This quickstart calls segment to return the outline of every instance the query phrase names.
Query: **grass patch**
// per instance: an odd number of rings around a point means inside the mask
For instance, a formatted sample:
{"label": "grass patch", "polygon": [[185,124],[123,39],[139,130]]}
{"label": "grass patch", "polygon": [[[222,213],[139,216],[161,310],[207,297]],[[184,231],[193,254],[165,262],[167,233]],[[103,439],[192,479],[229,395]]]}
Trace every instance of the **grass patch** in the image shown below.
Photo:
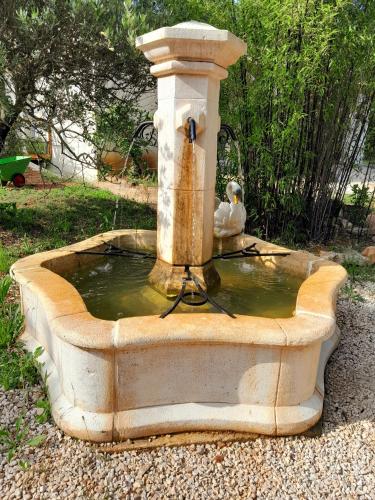
{"label": "grass patch", "polygon": [[[45,380],[41,380],[39,373],[40,366],[39,357],[44,349],[39,348],[33,353],[25,352],[18,338],[23,328],[23,318],[19,305],[12,294],[12,281],[7,274],[12,263],[20,258],[34,253],[64,246],[112,229],[115,208],[117,204],[116,228],[128,228],[153,229],[157,226],[155,213],[149,206],[119,198],[107,191],[77,184],[45,190],[37,190],[25,187],[21,190],[0,188],[0,386],[6,390],[13,389],[22,389],[26,390],[39,382],[45,387]],[[9,460],[15,456],[19,457],[24,446],[37,446],[43,442],[44,436],[31,436],[22,414],[8,428],[0,428],[0,447],[5,448]],[[42,423],[49,419],[50,413],[49,403],[47,397],[43,397],[35,403],[38,409],[37,422]],[[28,466],[27,462],[20,459],[18,464],[24,468]]]}
{"label": "grass patch", "polygon": [[343,264],[348,273],[351,282],[361,282],[366,281],[375,282],[375,265],[362,265],[350,260],[346,260]]}
{"label": "grass patch", "polygon": [[156,229],[156,219],[155,212],[147,205],[119,198],[107,191],[78,184],[42,191],[26,188],[20,190],[0,189],[0,218],[0,230],[7,231],[11,234],[11,241],[7,241],[0,237],[2,242],[0,249],[0,272],[6,273],[13,262],[19,258],[30,254],[63,246],[112,229],[115,206],[118,202],[118,212],[116,220],[116,229],[125,228]]}
{"label": "grass patch", "polygon": [[45,435],[30,436],[30,431],[29,427],[25,422],[24,415],[18,416],[13,425],[6,428],[0,428],[0,444],[5,448],[7,459],[10,462],[14,457],[18,457],[18,465],[24,470],[28,469],[30,465],[28,461],[20,458],[20,456],[25,446],[34,447],[40,446],[45,441],[46,437]]}
{"label": "grass patch", "polygon": [[25,388],[36,383],[39,379],[37,368],[38,368],[38,358],[42,352],[41,348],[34,353],[26,353],[17,339],[23,327],[23,319],[19,305],[13,302],[7,301],[7,298],[12,282],[11,278],[7,276],[0,280],[0,385],[7,390],[17,388]]}
{"label": "grass patch", "polygon": [[349,282],[345,284],[342,290],[342,293],[344,297],[352,301],[353,302],[365,302],[365,300],[361,295],[355,288],[352,282],[350,280]]}

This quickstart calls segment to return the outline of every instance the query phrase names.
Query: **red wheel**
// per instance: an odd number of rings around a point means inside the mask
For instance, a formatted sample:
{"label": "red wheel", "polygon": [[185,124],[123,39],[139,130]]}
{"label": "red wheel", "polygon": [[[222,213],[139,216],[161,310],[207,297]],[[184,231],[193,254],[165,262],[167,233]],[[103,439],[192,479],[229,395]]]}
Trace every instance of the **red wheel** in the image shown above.
{"label": "red wheel", "polygon": [[24,186],[25,184],[25,177],[21,174],[15,174],[12,179],[13,184],[16,188],[20,188]]}

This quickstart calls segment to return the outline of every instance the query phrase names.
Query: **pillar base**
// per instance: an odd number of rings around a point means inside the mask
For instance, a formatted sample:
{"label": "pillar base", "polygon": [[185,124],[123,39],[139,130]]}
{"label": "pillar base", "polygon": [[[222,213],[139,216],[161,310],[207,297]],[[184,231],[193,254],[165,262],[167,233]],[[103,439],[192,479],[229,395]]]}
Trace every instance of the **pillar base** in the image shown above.
{"label": "pillar base", "polygon": [[[154,267],[149,275],[149,282],[152,287],[164,295],[170,297],[174,297],[180,292],[183,281],[183,277],[186,276],[185,266],[175,266],[158,259],[156,262]],[[198,279],[203,289],[207,291],[217,288],[220,284],[220,276],[215,267],[213,261],[211,261],[201,266],[190,266],[190,270]],[[186,291],[196,291],[195,284],[187,283]]]}

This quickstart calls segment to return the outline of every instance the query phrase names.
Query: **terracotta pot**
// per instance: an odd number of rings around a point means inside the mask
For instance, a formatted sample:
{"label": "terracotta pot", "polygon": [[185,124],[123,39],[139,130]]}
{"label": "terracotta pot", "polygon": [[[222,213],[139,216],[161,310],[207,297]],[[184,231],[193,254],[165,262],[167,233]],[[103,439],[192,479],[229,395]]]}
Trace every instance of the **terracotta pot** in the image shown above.
{"label": "terracotta pot", "polygon": [[146,162],[148,168],[153,171],[157,171],[158,167],[158,155],[157,148],[155,147],[149,147],[142,155],[142,160]]}
{"label": "terracotta pot", "polygon": [[[112,173],[119,173],[124,168],[125,164],[125,159],[119,152],[113,151],[103,151],[101,156],[101,160],[103,164],[111,168]],[[129,159],[125,169],[128,169],[131,165],[132,161],[133,160]]]}

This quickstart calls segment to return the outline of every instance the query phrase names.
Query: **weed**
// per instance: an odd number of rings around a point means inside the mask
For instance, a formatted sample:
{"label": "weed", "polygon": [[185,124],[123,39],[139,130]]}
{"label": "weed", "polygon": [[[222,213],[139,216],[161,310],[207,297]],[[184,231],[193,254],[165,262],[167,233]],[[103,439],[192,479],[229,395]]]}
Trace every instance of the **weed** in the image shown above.
{"label": "weed", "polygon": [[342,290],[343,296],[353,302],[364,302],[365,300],[355,289],[352,283],[350,283],[352,282],[346,283]]}
{"label": "weed", "polygon": [[0,281],[0,348],[6,347],[17,337],[21,330],[23,323],[22,317],[20,313],[19,306],[15,304],[7,303],[6,299],[12,282],[9,276],[7,276]]}
{"label": "weed", "polygon": [[12,263],[12,259],[10,254],[6,250],[1,247],[0,248],[0,272],[4,273],[8,273],[11,265]]}
{"label": "weed", "polygon": [[21,313],[19,305],[6,301],[12,281],[8,275],[0,280],[0,386],[4,387],[6,390],[16,388],[24,388],[37,382],[39,378],[37,370],[40,366],[38,359],[43,352],[43,348],[38,348],[32,353],[24,351],[21,344],[17,339],[23,327],[23,317]]}
{"label": "weed", "polygon": [[375,282],[375,266],[371,265],[363,265],[351,260],[346,260],[343,264],[348,273],[350,280],[354,282],[370,281]]}
{"label": "weed", "polygon": [[39,410],[38,413],[36,417],[36,421],[40,424],[46,423],[50,418],[51,416],[51,408],[50,403],[47,397],[43,397],[38,400],[35,405],[38,410]]}
{"label": "weed", "polygon": [[16,341],[13,345],[9,345],[6,349],[0,349],[0,385],[6,390],[18,388],[26,388],[36,384],[39,380],[38,369],[40,365],[38,359],[44,350],[42,348],[38,348],[32,353],[24,351],[22,344]]}
{"label": "weed", "polygon": [[[7,460],[10,461],[16,456],[20,454],[21,450],[26,446],[35,447],[40,446],[45,440],[47,436],[41,435],[30,437],[30,431],[29,426],[25,424],[24,415],[18,416],[13,425],[6,428],[0,428],[0,444],[4,447],[7,454]],[[18,463],[21,468],[27,469],[29,465],[26,460],[20,459]]]}

